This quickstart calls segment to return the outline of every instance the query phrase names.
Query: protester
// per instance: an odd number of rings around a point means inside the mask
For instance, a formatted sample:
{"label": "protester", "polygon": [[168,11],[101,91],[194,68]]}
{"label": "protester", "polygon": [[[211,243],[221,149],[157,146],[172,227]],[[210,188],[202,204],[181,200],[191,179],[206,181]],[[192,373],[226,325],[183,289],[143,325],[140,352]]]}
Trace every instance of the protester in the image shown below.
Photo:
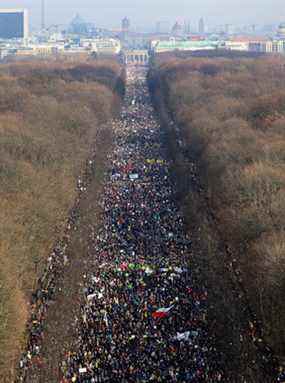
{"label": "protester", "polygon": [[203,286],[197,286],[191,269],[190,240],[185,233],[182,217],[175,204],[172,185],[169,174],[169,165],[161,137],[162,133],[154,115],[146,85],[144,70],[129,70],[127,92],[121,118],[113,123],[116,137],[115,149],[109,157],[109,169],[102,201],[103,219],[101,230],[92,233],[92,245],[89,256],[92,260],[93,267],[86,279],[87,283],[83,291],[85,298],[80,317],[76,324],[78,336],[73,349],[66,356],[61,367],[64,382],[92,383],[97,382],[216,382],[226,381],[219,366],[219,358],[207,333],[207,292]]}

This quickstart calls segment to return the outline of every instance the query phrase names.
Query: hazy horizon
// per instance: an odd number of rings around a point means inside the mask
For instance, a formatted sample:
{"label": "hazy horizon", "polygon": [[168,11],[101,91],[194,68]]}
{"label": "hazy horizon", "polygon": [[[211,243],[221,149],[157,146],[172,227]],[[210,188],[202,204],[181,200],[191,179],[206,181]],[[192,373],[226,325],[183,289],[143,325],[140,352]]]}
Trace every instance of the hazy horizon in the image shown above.
{"label": "hazy horizon", "polygon": [[[96,23],[98,27],[115,28],[120,27],[120,21],[125,16],[129,17],[133,28],[149,28],[154,26],[157,21],[166,21],[172,24],[177,20],[182,22],[185,20],[192,22],[192,25],[196,26],[199,18],[203,16],[207,25],[221,25],[226,23],[239,25],[252,23],[258,25],[275,24],[285,20],[285,10],[284,1],[280,0],[200,0],[198,5],[190,0],[146,0],[142,1],[136,0],[59,0],[45,0],[46,4],[46,24],[68,24],[77,12],[87,21]],[[0,8],[28,8],[30,15],[30,23],[33,28],[39,27],[41,18],[41,0],[1,0]]]}

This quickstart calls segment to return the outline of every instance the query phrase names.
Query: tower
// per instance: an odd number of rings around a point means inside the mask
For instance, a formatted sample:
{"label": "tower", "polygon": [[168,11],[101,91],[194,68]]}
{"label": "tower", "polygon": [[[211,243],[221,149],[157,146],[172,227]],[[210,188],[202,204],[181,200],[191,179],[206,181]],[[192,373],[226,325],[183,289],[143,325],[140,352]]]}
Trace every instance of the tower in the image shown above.
{"label": "tower", "polygon": [[41,3],[41,29],[44,30],[45,28],[45,0],[42,0]]}
{"label": "tower", "polygon": [[202,36],[205,32],[205,28],[204,19],[202,18],[201,17],[199,21],[198,30],[199,34],[202,34]]}
{"label": "tower", "polygon": [[122,32],[127,33],[129,32],[130,26],[130,21],[126,16],[122,21],[122,27],[121,25]]}

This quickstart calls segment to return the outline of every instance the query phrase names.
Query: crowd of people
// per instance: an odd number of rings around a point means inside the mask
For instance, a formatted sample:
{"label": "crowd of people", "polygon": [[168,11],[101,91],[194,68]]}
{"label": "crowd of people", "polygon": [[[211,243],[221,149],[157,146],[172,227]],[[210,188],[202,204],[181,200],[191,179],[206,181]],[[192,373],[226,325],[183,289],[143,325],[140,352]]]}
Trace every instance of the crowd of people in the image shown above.
{"label": "crowd of people", "polygon": [[[155,118],[146,84],[146,72],[141,69],[129,69],[127,91],[120,119],[114,121],[115,148],[108,158],[109,163],[104,191],[100,204],[103,211],[101,229],[93,230],[90,242],[89,256],[92,265],[83,290],[84,302],[80,309],[80,316],[76,320],[77,337],[73,348],[61,363],[61,383],[128,382],[207,382],[212,383],[228,381],[221,367],[220,358],[207,329],[207,290],[196,282],[191,259],[191,241],[184,229],[183,219],[175,202],[174,191],[169,172],[169,164],[162,139],[163,133]],[[47,266],[32,297],[31,310],[32,314],[28,326],[28,346],[20,361],[18,381],[24,383],[28,368],[33,364],[41,365],[41,348],[45,319],[49,304],[58,288],[58,280],[68,262],[66,250],[73,232],[77,227],[81,194],[86,192],[94,164],[95,152],[87,163],[85,174],[78,178],[78,197],[68,219],[65,234],[58,242],[49,256]],[[285,382],[285,375],[282,369],[277,382]]]}
{"label": "crowd of people", "polygon": [[[106,382],[223,382],[227,380],[221,368],[218,354],[207,331],[207,291],[196,283],[191,262],[191,242],[184,230],[182,217],[175,203],[167,158],[161,139],[163,134],[154,116],[145,81],[145,73],[137,70],[128,71],[128,86],[121,118],[113,122],[116,139],[115,149],[109,157],[109,167],[105,189],[101,204],[103,215],[101,230],[92,233],[90,253],[93,267],[88,276],[84,291],[85,303],[81,308],[81,314],[76,323],[78,337],[72,350],[61,363],[62,383],[76,382],[81,383]],[[68,260],[66,252],[72,232],[76,230],[81,195],[86,192],[94,162],[91,158],[87,164],[85,174],[78,178],[78,197],[68,219],[64,236],[59,240],[48,258],[47,266],[32,297],[31,308],[31,318],[28,323],[28,343],[19,365],[18,382],[24,382],[28,368],[33,364],[41,365],[41,349],[46,313],[57,289],[58,280]],[[281,369],[277,382],[285,382],[285,369]]]}
{"label": "crowd of people", "polygon": [[175,203],[167,158],[161,139],[161,130],[154,116],[146,84],[145,71],[129,69],[127,91],[121,118],[114,121],[115,149],[109,157],[109,168],[103,196],[100,202],[103,212],[101,229],[93,232],[89,256],[92,260],[92,269],[87,277],[83,293],[85,298],[80,310],[80,316],[76,323],[77,337],[73,348],[61,363],[62,378],[61,383],[126,382],[225,382],[224,374],[219,365],[219,358],[207,331],[207,292],[203,286],[197,286],[191,267],[191,241],[185,232],[182,217]]}

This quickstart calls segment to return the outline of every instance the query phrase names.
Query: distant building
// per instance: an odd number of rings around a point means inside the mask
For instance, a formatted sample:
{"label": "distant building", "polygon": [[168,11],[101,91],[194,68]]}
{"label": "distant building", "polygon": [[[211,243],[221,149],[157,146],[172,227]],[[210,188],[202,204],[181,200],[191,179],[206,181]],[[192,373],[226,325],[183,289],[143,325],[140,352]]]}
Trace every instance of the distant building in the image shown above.
{"label": "distant building", "polygon": [[179,22],[176,22],[172,28],[172,32],[171,30],[172,35],[176,37],[184,35],[183,34],[183,28]]}
{"label": "distant building", "polygon": [[202,18],[200,18],[198,26],[198,30],[199,34],[203,34],[202,35],[205,33],[205,26],[204,19]]}
{"label": "distant building", "polygon": [[278,28],[277,35],[278,38],[282,38],[285,39],[285,23],[281,23]]}
{"label": "distant building", "polygon": [[185,19],[184,24],[184,33],[185,35],[189,35],[191,32],[191,25],[190,21],[186,21]]}
{"label": "distant building", "polygon": [[0,48],[0,61],[4,59],[8,54],[7,50],[3,49],[4,48]]}
{"label": "distant building", "polygon": [[153,44],[153,52],[156,53],[160,53],[172,51],[188,51],[209,50],[213,50],[218,48],[218,43],[214,41],[203,40],[199,41],[188,40],[186,41],[178,41],[174,39],[167,41],[157,41],[156,44]]}
{"label": "distant building", "polygon": [[28,37],[29,32],[29,28],[28,11],[24,9],[0,9],[0,39],[24,39]]}
{"label": "distant building", "polygon": [[248,51],[249,49],[249,42],[243,41],[226,41],[225,44],[225,49],[235,51]]}
{"label": "distant building", "polygon": [[224,49],[235,51],[247,51],[262,52],[266,52],[266,49],[264,48],[268,42],[268,38],[266,38],[262,36],[255,36],[257,37],[251,36],[235,36],[223,41],[223,45],[222,45]]}
{"label": "distant building", "polygon": [[69,33],[77,35],[87,35],[88,33],[88,26],[86,22],[81,18],[79,14],[76,14],[76,15],[72,21],[71,22],[68,31]]}
{"label": "distant building", "polygon": [[92,42],[92,50],[97,53],[99,54],[106,55],[118,55],[121,51],[121,44],[120,40],[114,39],[107,39],[101,38],[103,39],[94,39]]}
{"label": "distant building", "polygon": [[58,55],[59,53],[64,51],[64,45],[54,44],[31,44],[27,46],[18,47],[16,50],[15,55],[18,58],[30,56],[39,57],[45,57]]}
{"label": "distant building", "polygon": [[237,37],[232,37],[225,41],[224,45],[225,49],[237,51],[249,51],[249,46],[250,42],[253,42],[260,41],[246,36],[235,36]]}
{"label": "distant building", "polygon": [[271,40],[263,41],[254,41],[249,43],[249,51],[254,52],[262,53],[277,54],[285,54],[285,39],[269,39]]}
{"label": "distant building", "polygon": [[130,30],[130,19],[126,17],[122,20],[122,22],[121,29],[123,33],[128,33]]}

